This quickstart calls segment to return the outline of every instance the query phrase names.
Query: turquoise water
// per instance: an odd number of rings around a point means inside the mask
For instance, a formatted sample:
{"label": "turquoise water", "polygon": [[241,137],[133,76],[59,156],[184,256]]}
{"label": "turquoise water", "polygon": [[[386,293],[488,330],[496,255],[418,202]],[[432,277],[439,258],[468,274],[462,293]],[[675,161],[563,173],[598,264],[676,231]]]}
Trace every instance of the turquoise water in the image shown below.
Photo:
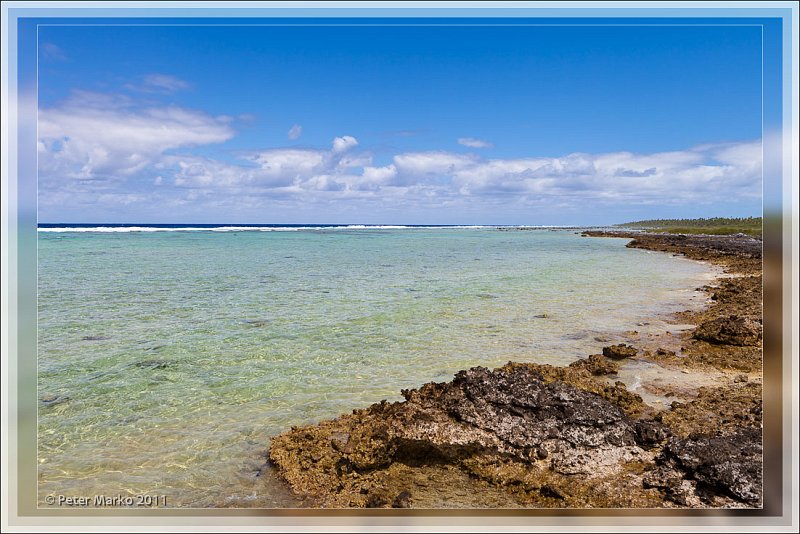
{"label": "turquoise water", "polygon": [[450,379],[456,371],[476,365],[495,367],[510,360],[562,364],[599,351],[604,344],[593,337],[622,332],[657,313],[686,309],[710,267],[680,258],[625,247],[625,239],[583,238],[569,231],[499,231],[495,229],[341,229],[284,231],[99,233],[43,232],[39,233],[38,312],[38,442],[40,503],[49,495],[164,495],[169,506],[291,506],[295,504],[271,472],[260,470],[271,437],[292,427],[330,418],[383,399],[398,400],[400,389]]}

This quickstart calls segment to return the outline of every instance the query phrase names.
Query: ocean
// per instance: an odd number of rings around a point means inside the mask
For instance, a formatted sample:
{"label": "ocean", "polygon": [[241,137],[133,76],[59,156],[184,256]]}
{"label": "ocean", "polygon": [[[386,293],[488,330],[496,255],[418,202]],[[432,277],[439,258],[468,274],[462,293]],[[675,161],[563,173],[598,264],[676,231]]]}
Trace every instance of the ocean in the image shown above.
{"label": "ocean", "polygon": [[713,267],[667,254],[626,248],[624,239],[582,237],[574,230],[479,227],[163,225],[40,225],[38,240],[38,487],[40,504],[50,496],[155,496],[171,507],[291,507],[299,504],[263,463],[270,438],[292,427],[334,417],[381,400],[401,400],[400,390],[433,381],[449,381],[457,371],[478,365],[492,368],[513,360],[563,365],[596,352],[627,330],[665,330],[667,313],[702,306],[705,296],[694,289],[708,281]]}

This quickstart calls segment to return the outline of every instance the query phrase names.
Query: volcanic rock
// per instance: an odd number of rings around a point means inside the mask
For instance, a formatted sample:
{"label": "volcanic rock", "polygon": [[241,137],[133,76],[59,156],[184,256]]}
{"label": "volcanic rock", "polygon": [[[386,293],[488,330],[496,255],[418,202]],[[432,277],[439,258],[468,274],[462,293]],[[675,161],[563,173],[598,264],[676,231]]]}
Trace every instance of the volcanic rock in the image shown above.
{"label": "volcanic rock", "polygon": [[703,323],[698,327],[694,333],[694,338],[716,344],[746,346],[753,346],[758,345],[762,338],[763,327],[760,323],[752,319],[735,315],[717,318]]}
{"label": "volcanic rock", "polygon": [[761,428],[743,427],[729,433],[713,435],[693,435],[687,438],[671,438],[656,461],[661,466],[656,475],[647,480],[646,484],[667,489],[667,495],[682,495],[678,500],[679,504],[684,504],[685,498],[684,492],[678,490],[683,484],[683,480],[696,480],[701,500],[709,500],[709,495],[716,493],[723,494],[750,505],[758,505],[762,499],[763,459],[762,434]]}

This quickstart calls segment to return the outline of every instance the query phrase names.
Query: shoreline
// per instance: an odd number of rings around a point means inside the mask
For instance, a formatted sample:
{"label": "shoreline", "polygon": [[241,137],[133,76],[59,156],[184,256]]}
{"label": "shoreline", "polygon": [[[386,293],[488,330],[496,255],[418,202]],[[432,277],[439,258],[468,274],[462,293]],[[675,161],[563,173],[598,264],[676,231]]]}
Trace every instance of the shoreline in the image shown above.
{"label": "shoreline", "polygon": [[[393,403],[382,402],[316,425],[294,428],[272,439],[268,459],[295,494],[304,498],[306,506],[324,508],[373,507],[418,508],[660,508],[665,507],[718,508],[760,507],[762,501],[761,414],[761,241],[742,236],[690,236],[619,231],[583,231],[583,236],[629,238],[628,247],[678,254],[722,267],[724,274],[700,289],[714,302],[698,310],[673,313],[675,322],[694,326],[681,331],[642,335],[629,331],[626,343],[606,346],[602,355],[593,355],[564,367],[512,362],[492,371],[478,367],[459,372],[451,383],[427,383],[418,389],[401,391],[406,400]],[[626,370],[638,366],[657,370],[630,391],[620,378],[631,384]]]}

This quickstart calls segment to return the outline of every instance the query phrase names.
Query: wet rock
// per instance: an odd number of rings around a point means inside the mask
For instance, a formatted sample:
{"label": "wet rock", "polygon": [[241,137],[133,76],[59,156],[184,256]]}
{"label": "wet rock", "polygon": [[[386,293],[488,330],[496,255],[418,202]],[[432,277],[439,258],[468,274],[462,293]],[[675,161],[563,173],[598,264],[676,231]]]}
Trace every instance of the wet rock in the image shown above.
{"label": "wet rock", "polygon": [[618,373],[620,367],[618,363],[609,360],[600,355],[590,355],[588,358],[575,361],[568,366],[577,369],[584,369],[596,376],[600,376]]}
{"label": "wet rock", "polygon": [[57,405],[62,404],[69,401],[70,397],[66,395],[45,395],[40,397],[40,401],[44,406],[49,407]]}
{"label": "wet rock", "polygon": [[574,332],[572,333],[566,334],[562,336],[563,339],[572,340],[579,340],[584,339],[588,337],[588,333],[584,332]]}
{"label": "wet rock", "polygon": [[144,360],[133,363],[132,366],[137,368],[153,370],[158,370],[167,368],[172,367],[173,363],[167,360],[150,359],[148,360]]}
{"label": "wet rock", "polygon": [[762,433],[760,428],[746,427],[737,429],[729,433],[713,435],[693,435],[685,439],[674,438],[670,439],[658,459],[660,466],[665,469],[671,469],[682,474],[682,478],[694,480],[703,485],[706,492],[723,494],[750,505],[756,505],[762,501],[763,458]]}
{"label": "wet rock", "polygon": [[609,346],[603,348],[603,355],[609,358],[618,359],[622,359],[635,357],[638,351],[635,347],[621,343],[617,345]]}
{"label": "wet rock", "polygon": [[694,331],[694,337],[699,340],[706,341],[713,344],[745,346],[753,346],[758,345],[762,338],[763,332],[763,328],[761,323],[752,319],[735,315],[717,318],[703,323]]}
{"label": "wet rock", "polygon": [[245,320],[244,323],[246,325],[254,328],[258,328],[268,326],[271,322],[266,319],[252,319],[250,320]]}

